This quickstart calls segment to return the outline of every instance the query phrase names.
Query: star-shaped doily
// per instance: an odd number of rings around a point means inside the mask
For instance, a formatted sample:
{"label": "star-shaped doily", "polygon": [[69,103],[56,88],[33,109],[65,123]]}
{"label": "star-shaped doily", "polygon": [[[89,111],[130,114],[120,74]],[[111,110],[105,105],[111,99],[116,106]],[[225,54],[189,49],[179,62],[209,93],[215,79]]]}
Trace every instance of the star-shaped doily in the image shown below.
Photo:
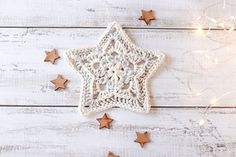
{"label": "star-shaped doily", "polygon": [[109,26],[96,45],[92,47],[81,49],[76,49],[70,50],[66,53],[70,64],[79,73],[82,78],[83,82],[80,100],[80,108],[83,115],[85,115],[114,107],[120,107],[137,112],[148,112],[150,108],[149,96],[147,86],[149,78],[158,67],[163,63],[165,56],[164,54],[158,51],[152,51],[141,48],[133,44],[122,28],[118,23],[114,22],[109,25]]}

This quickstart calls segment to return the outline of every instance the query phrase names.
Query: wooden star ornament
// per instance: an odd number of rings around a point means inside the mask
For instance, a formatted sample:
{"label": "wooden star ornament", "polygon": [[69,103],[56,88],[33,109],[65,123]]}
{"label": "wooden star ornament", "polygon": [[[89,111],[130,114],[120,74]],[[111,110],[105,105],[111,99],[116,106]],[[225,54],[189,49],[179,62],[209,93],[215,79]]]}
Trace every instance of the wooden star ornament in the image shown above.
{"label": "wooden star ornament", "polygon": [[99,129],[106,128],[110,129],[111,128],[111,124],[113,120],[114,119],[109,118],[107,114],[105,113],[102,118],[97,118],[97,120],[100,124]]}
{"label": "wooden star ornament", "polygon": [[61,89],[65,89],[66,88],[66,84],[68,81],[68,80],[63,78],[63,76],[59,74],[56,79],[52,80],[51,79],[51,83],[53,83],[55,87],[53,88],[56,90]]}
{"label": "wooden star ornament", "polygon": [[143,133],[137,132],[136,133],[137,137],[135,141],[133,141],[139,143],[142,148],[145,146],[143,145],[150,142],[149,133],[147,131]]}
{"label": "wooden star ornament", "polygon": [[44,52],[46,53],[46,58],[45,56],[44,62],[52,62],[50,63],[54,64],[56,60],[60,58],[60,57],[57,52],[56,49],[52,49],[54,50]]}
{"label": "wooden star ornament", "polygon": [[118,157],[120,156],[113,154],[115,153],[109,152],[108,157]]}
{"label": "wooden star ornament", "polygon": [[147,11],[145,10],[141,10],[142,14],[142,16],[138,19],[140,20],[144,20],[147,25],[149,25],[149,24],[151,20],[155,20],[155,18],[153,14],[153,11],[151,10]]}

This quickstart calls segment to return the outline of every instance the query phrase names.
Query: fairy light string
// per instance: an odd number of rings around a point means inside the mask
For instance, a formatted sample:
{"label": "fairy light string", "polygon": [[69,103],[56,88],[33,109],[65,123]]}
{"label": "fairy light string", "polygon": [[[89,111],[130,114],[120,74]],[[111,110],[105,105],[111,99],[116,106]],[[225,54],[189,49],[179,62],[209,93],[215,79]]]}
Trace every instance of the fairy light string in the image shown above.
{"label": "fairy light string", "polygon": [[[213,5],[209,6],[203,10],[203,15],[197,17],[193,22],[194,29],[195,28],[196,28],[195,32],[199,35],[205,36],[208,39],[215,42],[217,42],[221,45],[211,49],[194,50],[184,53],[184,55],[193,54],[200,55],[210,62],[213,66],[210,68],[214,67],[213,68],[217,65],[221,63],[224,63],[232,59],[232,56],[228,56],[230,57],[225,59],[220,59],[216,57],[215,53],[222,50],[223,49],[235,56],[236,54],[232,51],[231,46],[236,43],[234,42],[236,39],[231,39],[231,42],[228,42],[228,36],[232,35],[232,33],[235,29],[236,25],[236,17],[231,15],[219,18],[216,18],[208,16],[207,11],[210,7],[213,7],[218,5],[222,5],[222,12],[226,12],[228,4],[227,4],[226,0],[223,0],[223,3],[220,2]],[[206,119],[210,108],[217,105],[218,102],[228,95],[235,94],[236,90],[230,91],[228,91],[217,96],[217,92],[210,88],[206,88],[201,90],[195,90],[192,86],[191,80],[188,80],[187,83],[188,89],[192,97],[200,97],[207,93],[211,93],[215,95],[216,96],[211,97],[207,103],[206,107],[203,112],[202,118],[200,119],[198,124],[200,126],[204,125]],[[218,41],[211,37],[213,30],[222,30],[225,32],[224,35],[225,37],[223,41]],[[208,70],[208,68],[203,66],[199,64],[202,70]]]}

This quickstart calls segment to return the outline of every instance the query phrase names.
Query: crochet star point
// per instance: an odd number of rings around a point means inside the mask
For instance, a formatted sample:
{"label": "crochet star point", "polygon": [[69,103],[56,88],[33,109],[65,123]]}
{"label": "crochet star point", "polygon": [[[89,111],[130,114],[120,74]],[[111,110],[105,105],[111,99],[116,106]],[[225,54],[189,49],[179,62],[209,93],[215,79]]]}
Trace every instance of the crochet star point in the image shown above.
{"label": "crochet star point", "polygon": [[80,109],[82,114],[85,115],[96,112],[105,110],[114,107],[120,107],[133,111],[146,113],[150,110],[149,94],[147,90],[147,84],[151,76],[155,71],[164,61],[165,55],[159,51],[152,51],[141,48],[132,43],[127,34],[123,31],[121,26],[117,23],[113,22],[108,27],[105,32],[95,46],[81,49],[71,49],[66,54],[69,62],[72,66],[80,75],[83,81],[80,102]]}

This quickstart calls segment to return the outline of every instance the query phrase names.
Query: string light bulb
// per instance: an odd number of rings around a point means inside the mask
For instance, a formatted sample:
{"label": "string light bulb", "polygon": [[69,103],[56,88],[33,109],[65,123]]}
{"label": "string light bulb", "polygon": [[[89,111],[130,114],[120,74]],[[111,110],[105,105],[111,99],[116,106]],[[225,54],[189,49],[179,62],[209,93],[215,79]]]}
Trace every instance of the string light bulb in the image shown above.
{"label": "string light bulb", "polygon": [[199,126],[203,126],[205,124],[205,120],[204,119],[200,119],[199,124],[198,122]]}
{"label": "string light bulb", "polygon": [[197,28],[197,34],[202,35],[203,35],[204,31],[203,32],[203,28],[200,24]]}

